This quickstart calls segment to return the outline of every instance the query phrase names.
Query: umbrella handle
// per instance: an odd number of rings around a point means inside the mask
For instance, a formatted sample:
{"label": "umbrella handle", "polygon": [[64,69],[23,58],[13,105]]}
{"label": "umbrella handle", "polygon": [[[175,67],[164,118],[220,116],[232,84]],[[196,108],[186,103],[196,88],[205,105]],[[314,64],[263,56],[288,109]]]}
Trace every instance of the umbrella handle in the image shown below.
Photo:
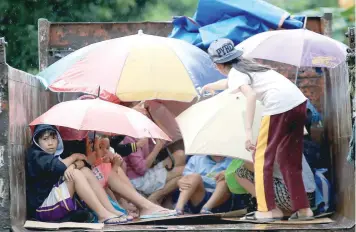
{"label": "umbrella handle", "polygon": [[[152,135],[149,130],[148,131],[145,127],[145,131],[146,129],[149,134],[150,134],[151,138],[152,141],[154,145],[156,145],[156,141],[154,140]],[[152,115],[151,114],[147,108],[147,112],[150,119],[155,123],[156,123],[153,119]]]}
{"label": "umbrella handle", "polygon": [[[295,84],[296,86],[297,84],[297,82],[299,74],[299,67],[296,68],[295,81],[294,80]],[[304,26],[303,24],[303,29],[306,29],[306,26],[308,17],[306,16],[305,15]]]}
{"label": "umbrella handle", "polygon": [[175,159],[173,155],[168,148],[165,148],[168,154],[168,156],[171,160],[172,162],[172,166],[170,167],[169,168],[167,164],[165,167],[167,171],[171,171],[175,166]]}
{"label": "umbrella handle", "polygon": [[95,141],[96,135],[96,131],[94,131],[93,137],[92,150],[95,151]]}
{"label": "umbrella handle", "polygon": [[305,16],[303,28],[306,29],[306,26],[308,17],[306,16]]}
{"label": "umbrella handle", "polygon": [[100,98],[100,89],[101,91],[100,84],[98,88],[97,98]]}

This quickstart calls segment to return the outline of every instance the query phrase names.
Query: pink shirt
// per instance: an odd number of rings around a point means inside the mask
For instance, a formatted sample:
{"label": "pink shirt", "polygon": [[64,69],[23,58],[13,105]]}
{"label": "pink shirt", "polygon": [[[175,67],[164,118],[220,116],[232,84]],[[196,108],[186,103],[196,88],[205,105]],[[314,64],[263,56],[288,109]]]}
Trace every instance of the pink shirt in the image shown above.
{"label": "pink shirt", "polygon": [[[150,142],[147,144],[142,148],[138,148],[137,152],[133,153],[132,152],[129,156],[123,157],[123,159],[126,165],[126,173],[129,178],[130,179],[134,179],[144,175],[146,172],[148,168],[146,166],[146,158],[149,154],[152,149],[152,145]],[[132,143],[137,141],[135,139],[128,136],[127,135],[121,143],[122,144]]]}

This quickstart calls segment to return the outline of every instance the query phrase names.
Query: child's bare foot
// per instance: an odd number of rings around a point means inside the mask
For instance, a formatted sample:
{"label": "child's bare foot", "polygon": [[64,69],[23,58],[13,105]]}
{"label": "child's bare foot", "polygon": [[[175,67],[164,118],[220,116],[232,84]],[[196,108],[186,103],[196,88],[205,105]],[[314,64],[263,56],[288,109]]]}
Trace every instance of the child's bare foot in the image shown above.
{"label": "child's bare foot", "polygon": [[130,216],[134,219],[135,219],[139,217],[139,212],[137,211],[128,211],[129,216]]}
{"label": "child's bare foot", "polygon": [[304,208],[306,209],[302,209],[298,210],[298,215],[301,217],[312,217],[314,216],[313,211],[309,208]]}
{"label": "child's bare foot", "polygon": [[276,208],[270,211],[264,212],[256,211],[255,213],[255,217],[257,220],[260,219],[279,219],[284,217],[283,212],[278,208]]}
{"label": "child's bare foot", "polygon": [[163,199],[161,197],[161,200],[160,200],[154,196],[152,195],[147,198],[147,199],[152,202],[152,203],[157,205],[161,205],[161,203]]}
{"label": "child's bare foot", "polygon": [[119,201],[119,203],[125,210],[130,211],[137,211],[137,207],[133,204],[129,202],[125,199],[121,198]]}
{"label": "child's bare foot", "polygon": [[169,214],[175,212],[175,210],[170,210],[162,207],[158,205],[153,206],[155,207],[144,208],[140,210],[140,214],[141,216],[144,215],[148,215],[160,213],[161,214],[165,214],[165,213]]}
{"label": "child's bare foot", "polygon": [[313,220],[314,218],[314,216],[313,211],[309,208],[304,208],[306,209],[301,209],[296,212],[289,217],[289,220],[302,221]]}

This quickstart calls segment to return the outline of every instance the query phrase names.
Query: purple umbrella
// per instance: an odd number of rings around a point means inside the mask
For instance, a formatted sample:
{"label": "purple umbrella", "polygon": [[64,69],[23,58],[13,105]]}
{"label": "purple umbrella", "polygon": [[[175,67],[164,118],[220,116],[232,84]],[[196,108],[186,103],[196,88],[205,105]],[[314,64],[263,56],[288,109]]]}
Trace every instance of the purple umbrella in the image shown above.
{"label": "purple umbrella", "polygon": [[249,58],[256,58],[280,62],[293,65],[299,67],[318,67],[333,68],[345,61],[347,52],[346,53],[347,46],[333,39],[306,29],[292,29],[288,30],[281,30],[264,32],[253,36],[237,45],[236,48],[244,50],[244,57]]}

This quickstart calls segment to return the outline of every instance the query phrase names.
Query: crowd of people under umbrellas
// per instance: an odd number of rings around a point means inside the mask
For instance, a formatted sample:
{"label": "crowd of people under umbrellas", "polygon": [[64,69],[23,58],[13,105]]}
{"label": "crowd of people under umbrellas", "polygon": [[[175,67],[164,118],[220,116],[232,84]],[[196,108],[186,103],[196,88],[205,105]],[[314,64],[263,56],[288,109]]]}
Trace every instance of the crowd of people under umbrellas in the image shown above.
{"label": "crowd of people under umbrellas", "polygon": [[[241,92],[247,99],[246,115],[248,120],[244,128],[235,128],[246,133],[245,148],[254,154],[254,162],[245,162],[236,169],[236,182],[246,190],[246,194],[232,194],[225,179],[225,171],[234,159],[210,154],[203,156],[186,156],[179,129],[167,109],[167,120],[159,123],[154,117],[155,111],[159,108],[164,110],[164,105],[156,101],[134,102],[129,106],[148,116],[172,138],[171,144],[163,140],[149,138],[139,139],[127,136],[87,132],[85,140],[77,142],[67,142],[62,140],[60,130],[52,125],[37,125],[34,132],[31,146],[26,155],[26,163],[28,216],[36,220],[49,221],[77,220],[102,222],[106,224],[121,224],[139,218],[143,219],[181,215],[185,213],[206,214],[231,211],[250,207],[246,219],[266,222],[281,219],[286,217],[290,220],[309,220],[314,218],[312,208],[314,202],[315,184],[312,172],[302,153],[303,147],[303,131],[306,118],[306,105],[307,99],[299,89],[285,77],[269,67],[242,57],[242,51],[234,48],[234,44],[229,39],[219,39],[210,45],[208,52],[217,69],[228,78],[204,86],[201,92],[212,92],[229,89],[233,92]],[[252,142],[252,126],[256,101],[261,101],[264,106],[264,110],[257,143]],[[167,155],[167,148],[176,160],[172,169],[172,160]],[[91,96],[85,95],[80,98],[84,101]]]}

